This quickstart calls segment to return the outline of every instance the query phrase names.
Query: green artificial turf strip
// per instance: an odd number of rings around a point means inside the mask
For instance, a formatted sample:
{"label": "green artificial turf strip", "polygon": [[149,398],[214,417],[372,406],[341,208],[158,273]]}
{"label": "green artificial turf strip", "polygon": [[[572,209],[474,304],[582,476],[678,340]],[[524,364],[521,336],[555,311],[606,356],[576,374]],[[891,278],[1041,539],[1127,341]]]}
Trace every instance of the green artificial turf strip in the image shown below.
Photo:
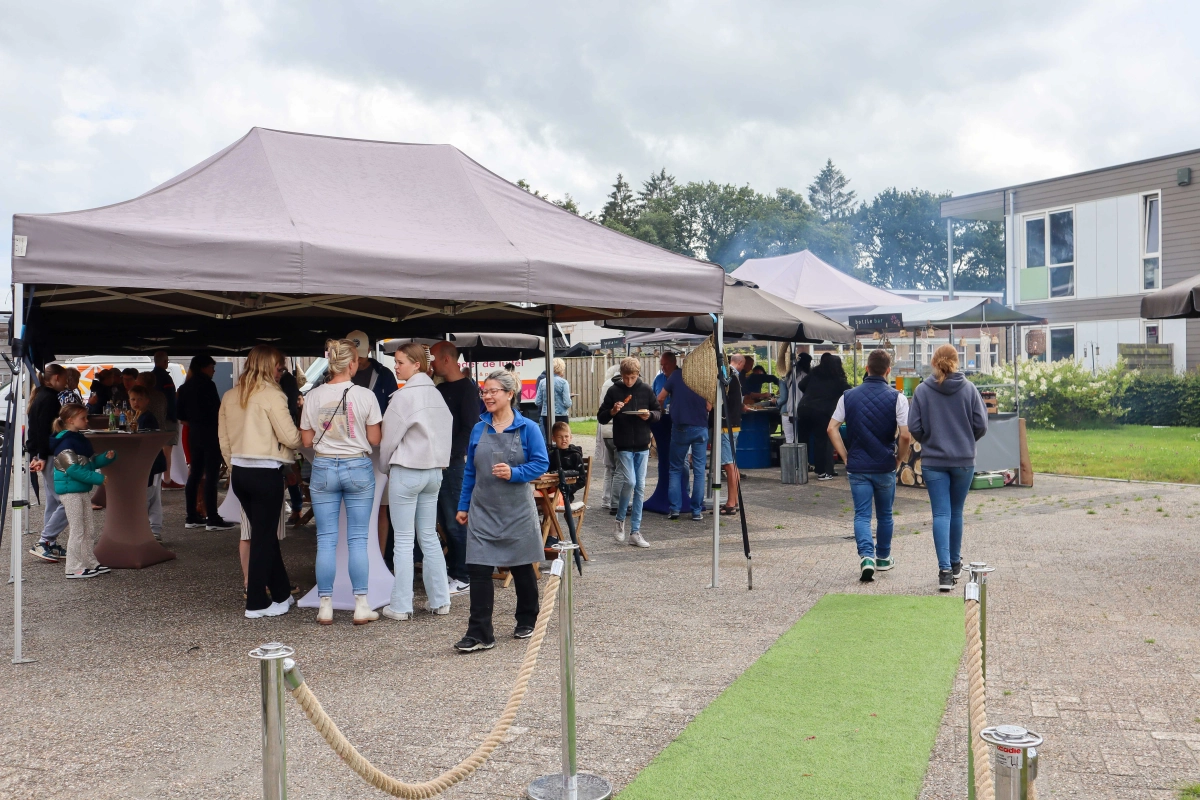
{"label": "green artificial turf strip", "polygon": [[772,797],[862,800],[917,798],[964,646],[962,599],[881,595],[826,595],[703,712],[619,795],[620,800],[663,800],[669,798],[727,800]]}
{"label": "green artificial turf strip", "polygon": [[597,421],[594,419],[577,420],[573,419],[569,423],[573,437],[594,437],[596,433]]}
{"label": "green artificial turf strip", "polygon": [[1096,477],[1191,483],[1200,483],[1200,460],[1196,456],[1200,443],[1200,428],[1154,428],[1150,426],[1123,425],[1108,428],[1077,430],[1030,429],[1027,434],[1033,471]]}

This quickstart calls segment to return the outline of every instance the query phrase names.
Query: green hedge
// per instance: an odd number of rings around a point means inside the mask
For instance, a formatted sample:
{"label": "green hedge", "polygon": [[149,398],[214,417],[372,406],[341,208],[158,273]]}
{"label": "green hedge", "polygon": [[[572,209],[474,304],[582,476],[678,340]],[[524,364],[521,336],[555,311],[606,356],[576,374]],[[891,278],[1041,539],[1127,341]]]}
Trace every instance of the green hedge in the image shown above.
{"label": "green hedge", "polygon": [[1123,421],[1132,424],[1198,427],[1200,423],[1200,374],[1171,375],[1139,372],[1134,374],[1116,401],[1128,410]]}

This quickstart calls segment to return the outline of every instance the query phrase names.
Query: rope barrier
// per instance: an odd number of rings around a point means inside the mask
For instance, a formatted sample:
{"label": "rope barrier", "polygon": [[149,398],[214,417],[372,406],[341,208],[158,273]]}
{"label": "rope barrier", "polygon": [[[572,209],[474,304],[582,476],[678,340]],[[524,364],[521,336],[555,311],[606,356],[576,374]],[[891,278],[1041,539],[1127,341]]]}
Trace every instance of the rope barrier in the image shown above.
{"label": "rope barrier", "polygon": [[965,603],[965,618],[967,649],[968,706],[971,735],[970,745],[974,759],[976,798],[991,800],[995,795],[989,746],[978,734],[987,727],[986,700],[986,689],[982,661],[982,644],[980,624],[980,604],[978,600],[968,598]]}
{"label": "rope barrier", "polygon": [[329,717],[302,678],[292,689],[292,694],[318,732],[349,767],[369,784],[393,796],[415,800],[435,797],[471,775],[485,763],[507,733],[524,699],[555,604],[561,579],[556,575],[550,575],[546,585],[539,615],[527,647],[525,657],[503,712],[486,738],[473,753],[454,767],[431,780],[420,783],[404,783],[380,771],[354,748]]}

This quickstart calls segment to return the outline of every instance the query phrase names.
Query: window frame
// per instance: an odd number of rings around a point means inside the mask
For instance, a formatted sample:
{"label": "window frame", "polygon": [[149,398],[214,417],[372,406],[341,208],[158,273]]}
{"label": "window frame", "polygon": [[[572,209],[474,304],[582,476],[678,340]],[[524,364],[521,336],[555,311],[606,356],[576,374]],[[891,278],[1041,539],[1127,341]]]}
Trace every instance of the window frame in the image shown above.
{"label": "window frame", "polygon": [[[1055,363],[1052,359],[1052,331],[1071,329],[1073,340],[1071,359],[1077,361],[1081,360],[1077,350],[1078,342],[1078,332],[1076,323],[1050,323],[1052,324],[1020,326],[1019,330],[1020,340],[1020,357],[1026,361],[1042,361],[1049,364]],[[1044,330],[1046,335],[1046,351],[1043,358],[1030,358],[1024,351],[1024,341],[1025,333],[1031,330]]]}
{"label": "window frame", "polygon": [[[1078,299],[1078,259],[1077,244],[1074,238],[1076,216],[1076,205],[1070,204],[1019,214],[1019,256],[1018,265],[1020,270],[1030,268],[1027,262],[1027,221],[1039,218],[1043,219],[1044,253],[1045,263],[1040,267],[1048,270],[1047,280],[1049,281],[1049,270],[1055,268],[1070,267],[1072,274],[1072,294],[1058,296],[1048,295],[1046,299],[1030,302],[1053,302]],[[1072,231],[1072,261],[1060,264],[1051,264],[1051,230],[1050,215],[1069,211],[1071,215]],[[1047,291],[1051,291],[1051,285],[1047,285]],[[1160,221],[1161,219],[1161,199],[1160,201]]]}
{"label": "window frame", "polygon": [[[1147,293],[1160,290],[1163,284],[1162,233],[1162,227],[1163,207],[1161,190],[1142,192],[1139,196],[1139,241],[1140,263],[1142,268],[1139,272],[1141,284],[1140,293]],[[1158,203],[1157,225],[1158,252],[1153,253],[1148,252],[1146,248],[1149,225],[1148,202],[1151,198],[1156,199]],[[1145,288],[1145,261],[1149,258],[1157,258],[1158,264],[1156,286],[1149,288]]]}

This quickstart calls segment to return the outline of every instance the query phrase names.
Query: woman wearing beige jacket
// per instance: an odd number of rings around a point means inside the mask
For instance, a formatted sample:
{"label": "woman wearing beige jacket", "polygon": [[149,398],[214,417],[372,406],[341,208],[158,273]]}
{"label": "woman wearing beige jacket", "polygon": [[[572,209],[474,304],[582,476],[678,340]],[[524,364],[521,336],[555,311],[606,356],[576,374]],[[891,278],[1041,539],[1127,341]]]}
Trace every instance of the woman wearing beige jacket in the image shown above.
{"label": "woman wearing beige jacket", "polygon": [[273,347],[261,345],[251,349],[236,386],[223,396],[219,417],[218,434],[223,457],[230,468],[230,485],[251,524],[245,617],[253,619],[287,613],[294,601],[290,593],[290,585],[279,547],[277,533],[285,488],[284,467],[291,469],[300,440],[300,434],[288,410],[286,398],[277,383],[282,361]]}

